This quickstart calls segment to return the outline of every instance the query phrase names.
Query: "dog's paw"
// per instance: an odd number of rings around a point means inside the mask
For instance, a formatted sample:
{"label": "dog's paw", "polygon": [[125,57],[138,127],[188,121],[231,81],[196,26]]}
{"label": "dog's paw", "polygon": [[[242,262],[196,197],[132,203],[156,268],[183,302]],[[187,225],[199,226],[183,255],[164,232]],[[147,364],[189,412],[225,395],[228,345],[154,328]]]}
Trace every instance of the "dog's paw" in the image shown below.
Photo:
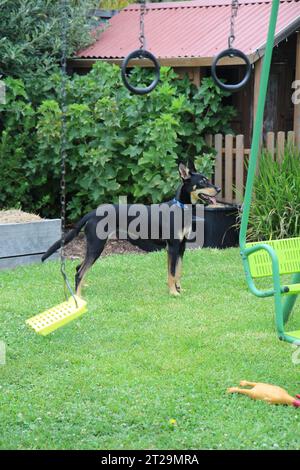
{"label": "dog's paw", "polygon": [[176,285],[176,288],[177,292],[182,293],[186,290],[184,289],[179,285]]}
{"label": "dog's paw", "polygon": [[176,289],[174,290],[170,290],[169,293],[170,295],[176,297],[180,296],[180,292]]}

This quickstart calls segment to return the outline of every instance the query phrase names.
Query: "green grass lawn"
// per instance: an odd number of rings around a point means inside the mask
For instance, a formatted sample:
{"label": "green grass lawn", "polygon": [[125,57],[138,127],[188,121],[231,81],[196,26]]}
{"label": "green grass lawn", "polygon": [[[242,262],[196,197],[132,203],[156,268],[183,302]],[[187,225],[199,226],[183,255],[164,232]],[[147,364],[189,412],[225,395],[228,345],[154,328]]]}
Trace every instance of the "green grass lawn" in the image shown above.
{"label": "green grass lawn", "polygon": [[[45,338],[38,336],[25,325],[25,319],[62,301],[63,297],[58,262],[0,272],[0,339],[7,344],[7,364],[0,367],[1,380],[0,423],[0,449],[279,449],[299,449],[300,411],[290,407],[274,407],[239,396],[227,396],[225,388],[237,384],[242,379],[274,383],[287,388],[291,394],[300,393],[300,366],[292,363],[292,346],[277,339],[274,329],[272,299],[258,300],[247,291],[238,249],[220,251],[207,250],[186,252],[183,281],[184,294],[178,298],[169,297],[166,286],[166,253],[115,255],[104,258],[94,266],[88,277],[84,293],[89,305],[89,313]],[[299,328],[300,316],[297,312],[291,323],[291,329]],[[72,274],[76,264],[70,262],[68,268]],[[170,419],[175,419],[177,424],[170,424]]]}

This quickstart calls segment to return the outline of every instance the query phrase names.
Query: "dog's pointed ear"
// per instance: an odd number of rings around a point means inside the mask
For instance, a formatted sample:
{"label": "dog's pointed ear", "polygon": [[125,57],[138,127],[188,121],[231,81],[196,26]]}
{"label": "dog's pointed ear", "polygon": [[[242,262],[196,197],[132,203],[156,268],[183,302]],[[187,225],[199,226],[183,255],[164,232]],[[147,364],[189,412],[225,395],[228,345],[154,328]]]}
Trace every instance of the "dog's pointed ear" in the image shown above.
{"label": "dog's pointed ear", "polygon": [[188,163],[188,168],[190,172],[197,173],[197,172],[194,162],[191,160],[189,160]]}
{"label": "dog's pointed ear", "polygon": [[180,178],[181,176],[182,180],[186,180],[190,178],[190,173],[189,168],[182,163],[180,163],[178,168],[179,170]]}

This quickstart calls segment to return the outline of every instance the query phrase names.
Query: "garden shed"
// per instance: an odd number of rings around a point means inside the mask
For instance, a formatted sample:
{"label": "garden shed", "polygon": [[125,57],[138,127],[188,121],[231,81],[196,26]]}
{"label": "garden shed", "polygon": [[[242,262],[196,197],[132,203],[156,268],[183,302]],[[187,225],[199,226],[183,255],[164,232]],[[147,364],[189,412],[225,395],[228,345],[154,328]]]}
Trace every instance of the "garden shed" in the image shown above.
{"label": "garden shed", "polygon": [[[147,48],[158,57],[162,65],[171,66],[181,75],[187,73],[192,81],[197,85],[201,84],[201,79],[210,75],[210,66],[215,55],[227,46],[230,21],[231,0],[195,0],[183,2],[148,3],[145,24],[145,29],[147,40]],[[296,139],[300,141],[300,105],[294,106],[291,99],[293,81],[300,78],[300,1],[280,1],[275,43],[264,123],[264,134],[282,131],[286,132],[294,130]],[[226,98],[226,104],[231,104],[237,109],[237,115],[231,125],[236,133],[244,135],[244,144],[249,147],[252,132],[253,120],[257,104],[261,67],[266,41],[269,15],[272,2],[267,0],[239,0],[239,9],[236,21],[236,38],[234,46],[244,51],[253,65],[252,79],[243,90]],[[130,52],[139,47],[139,4],[133,4],[113,16],[95,44],[79,53],[70,63],[71,70],[78,73],[87,73],[95,61],[104,60],[112,63],[121,64],[123,58]],[[225,59],[221,64],[219,75],[227,80],[236,81],[243,75],[243,68],[238,59]]]}

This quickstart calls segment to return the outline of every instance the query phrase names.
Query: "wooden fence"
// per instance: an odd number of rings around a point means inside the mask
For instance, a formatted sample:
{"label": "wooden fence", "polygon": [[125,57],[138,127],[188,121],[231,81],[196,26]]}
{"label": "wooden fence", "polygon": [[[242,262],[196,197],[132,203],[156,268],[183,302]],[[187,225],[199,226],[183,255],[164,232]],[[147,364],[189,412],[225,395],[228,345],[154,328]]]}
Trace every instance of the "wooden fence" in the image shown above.
{"label": "wooden fence", "polygon": [[[215,135],[207,135],[206,140],[207,144],[216,149],[216,157],[215,170],[213,180],[216,185],[222,188],[219,200],[225,202],[238,204],[242,202],[243,198],[246,179],[246,168],[250,153],[250,149],[244,147],[244,135],[234,135],[228,134],[224,136],[220,133]],[[284,149],[286,143],[295,143],[295,133],[292,131],[286,133],[281,131],[276,134],[272,132],[267,133],[262,146],[270,152],[274,159],[280,161],[282,157]]]}

